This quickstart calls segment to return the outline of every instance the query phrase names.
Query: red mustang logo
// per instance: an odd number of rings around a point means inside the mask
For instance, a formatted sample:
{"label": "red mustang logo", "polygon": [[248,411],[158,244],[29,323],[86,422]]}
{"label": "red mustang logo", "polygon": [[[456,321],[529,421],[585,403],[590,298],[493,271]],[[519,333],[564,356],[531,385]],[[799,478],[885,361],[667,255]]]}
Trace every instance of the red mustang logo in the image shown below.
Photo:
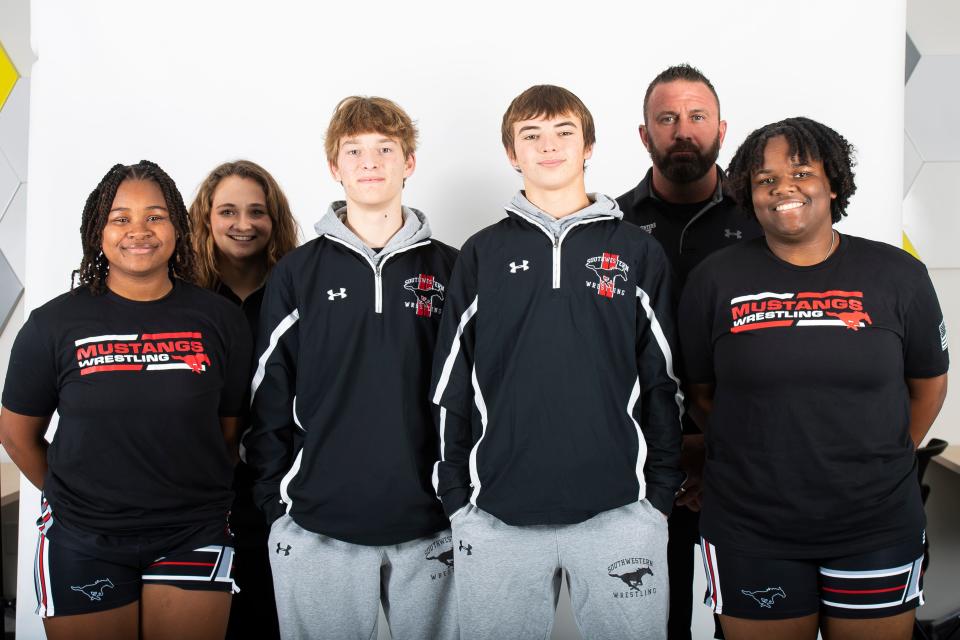
{"label": "red mustang logo", "polygon": [[198,353],[185,356],[179,356],[173,355],[171,359],[182,361],[189,365],[190,369],[195,373],[200,374],[203,370],[202,365],[211,365],[211,361],[205,353]]}
{"label": "red mustang logo", "polygon": [[826,315],[838,318],[845,324],[846,328],[851,329],[855,331],[859,330],[861,321],[865,321],[867,325],[873,323],[868,313],[862,311],[834,313],[827,310]]}

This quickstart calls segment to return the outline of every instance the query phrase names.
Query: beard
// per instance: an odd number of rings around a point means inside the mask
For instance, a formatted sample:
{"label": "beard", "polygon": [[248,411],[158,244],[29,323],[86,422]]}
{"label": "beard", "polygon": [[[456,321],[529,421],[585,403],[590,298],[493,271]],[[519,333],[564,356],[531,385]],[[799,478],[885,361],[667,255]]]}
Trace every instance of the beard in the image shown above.
{"label": "beard", "polygon": [[[653,163],[664,176],[673,183],[684,184],[693,182],[701,178],[713,169],[719,154],[720,144],[719,133],[711,145],[704,151],[694,143],[686,140],[679,140],[664,151],[657,148],[651,138],[649,142],[650,146],[649,152]],[[674,156],[680,152],[688,152],[683,156]]]}

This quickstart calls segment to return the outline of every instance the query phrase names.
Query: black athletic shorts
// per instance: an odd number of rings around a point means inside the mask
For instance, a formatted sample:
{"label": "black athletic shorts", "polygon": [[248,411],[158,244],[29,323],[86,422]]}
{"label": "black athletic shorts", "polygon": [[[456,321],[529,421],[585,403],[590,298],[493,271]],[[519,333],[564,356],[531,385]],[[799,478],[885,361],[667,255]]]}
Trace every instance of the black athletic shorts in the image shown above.
{"label": "black athletic shorts", "polygon": [[43,499],[41,515],[37,522],[40,531],[35,555],[34,576],[37,601],[36,613],[44,617],[90,613],[117,608],[139,600],[143,584],[170,585],[185,589],[234,592],[237,588],[233,580],[233,557],[232,536],[225,521],[163,530],[155,536],[109,536],[82,531],[56,520],[48,503]]}
{"label": "black athletic shorts", "polygon": [[855,619],[888,617],[913,609],[923,604],[921,568],[925,533],[891,547],[850,556],[810,559],[777,559],[749,557],[717,547],[701,537],[701,551],[706,571],[707,587],[705,602],[716,613],[740,618],[766,620],[793,618],[818,613],[823,616]]}

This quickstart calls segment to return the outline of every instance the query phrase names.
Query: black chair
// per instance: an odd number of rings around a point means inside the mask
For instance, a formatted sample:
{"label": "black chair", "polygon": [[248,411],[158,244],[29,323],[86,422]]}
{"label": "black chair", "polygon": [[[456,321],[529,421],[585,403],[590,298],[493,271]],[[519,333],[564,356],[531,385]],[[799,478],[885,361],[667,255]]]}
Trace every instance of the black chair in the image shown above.
{"label": "black chair", "polygon": [[[916,620],[913,637],[917,640],[947,640],[960,639],[960,617],[955,613],[938,620]],[[941,439],[932,438],[927,445],[917,450],[917,474],[920,485],[922,501],[925,505],[930,492],[930,486],[923,484],[924,475],[931,458],[941,454],[947,447],[949,443]],[[926,572],[930,561],[929,546],[928,538],[924,543],[924,555],[922,567],[922,572]]]}
{"label": "black chair", "polygon": [[921,488],[922,502],[925,504],[930,491],[930,487],[923,484],[923,478],[926,470],[931,458],[941,454],[948,447],[948,442],[937,438],[933,438],[928,442],[926,446],[919,448],[916,453],[917,457],[917,473]]}

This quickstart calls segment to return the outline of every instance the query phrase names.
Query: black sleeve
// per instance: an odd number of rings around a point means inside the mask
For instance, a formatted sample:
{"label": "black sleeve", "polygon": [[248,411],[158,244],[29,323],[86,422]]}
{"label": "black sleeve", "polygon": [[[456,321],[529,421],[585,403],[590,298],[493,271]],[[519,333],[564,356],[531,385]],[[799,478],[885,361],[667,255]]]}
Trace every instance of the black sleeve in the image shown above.
{"label": "black sleeve", "polygon": [[254,499],[269,521],[274,521],[284,513],[287,507],[281,496],[281,481],[294,463],[295,449],[302,445],[302,437],[294,420],[293,404],[296,393],[297,362],[299,347],[299,311],[292,282],[285,264],[275,267],[268,280],[262,306],[256,348],[257,358],[251,388],[251,426],[243,440],[244,460],[255,470]]}
{"label": "black sleeve", "polygon": [[226,369],[224,373],[224,383],[219,408],[219,415],[225,417],[245,416],[247,414],[252,342],[248,325],[243,315],[239,310],[230,308],[224,318],[225,323],[224,332],[226,339],[224,359],[226,363]]}
{"label": "black sleeve", "polygon": [[694,384],[708,384],[714,382],[713,341],[713,297],[706,294],[707,284],[702,268],[694,271],[687,283],[681,296],[678,312],[678,324],[680,339],[680,348],[684,363],[684,382]]}
{"label": "black sleeve", "polygon": [[651,242],[646,263],[641,265],[637,288],[638,307],[637,350],[639,401],[634,404],[632,416],[640,425],[647,449],[644,471],[647,499],[664,514],[670,514],[676,492],[684,478],[679,465],[682,440],[681,418],[684,412],[682,391],[674,369],[674,356],[677,352],[676,330],[673,317],[674,297],[670,268],[665,255],[659,245]]}
{"label": "black sleeve", "polygon": [[947,346],[946,326],[936,293],[928,273],[924,270],[918,282],[915,283],[913,296],[904,321],[904,375],[909,378],[926,378],[935,377],[947,372],[949,364],[949,356]]}
{"label": "black sleeve", "polygon": [[477,312],[479,308],[476,271],[476,256],[471,246],[465,246],[459,256],[452,272],[448,298],[439,332],[435,353],[430,398],[439,408],[438,424],[441,447],[440,458],[435,467],[434,487],[447,515],[451,515],[468,502],[470,491],[469,456],[473,443],[471,420],[474,397],[472,380]]}
{"label": "black sleeve", "polygon": [[2,405],[15,413],[37,417],[51,416],[57,408],[59,392],[58,385],[58,367],[51,335],[44,335],[40,328],[34,311],[17,334],[11,353],[2,396]]}

